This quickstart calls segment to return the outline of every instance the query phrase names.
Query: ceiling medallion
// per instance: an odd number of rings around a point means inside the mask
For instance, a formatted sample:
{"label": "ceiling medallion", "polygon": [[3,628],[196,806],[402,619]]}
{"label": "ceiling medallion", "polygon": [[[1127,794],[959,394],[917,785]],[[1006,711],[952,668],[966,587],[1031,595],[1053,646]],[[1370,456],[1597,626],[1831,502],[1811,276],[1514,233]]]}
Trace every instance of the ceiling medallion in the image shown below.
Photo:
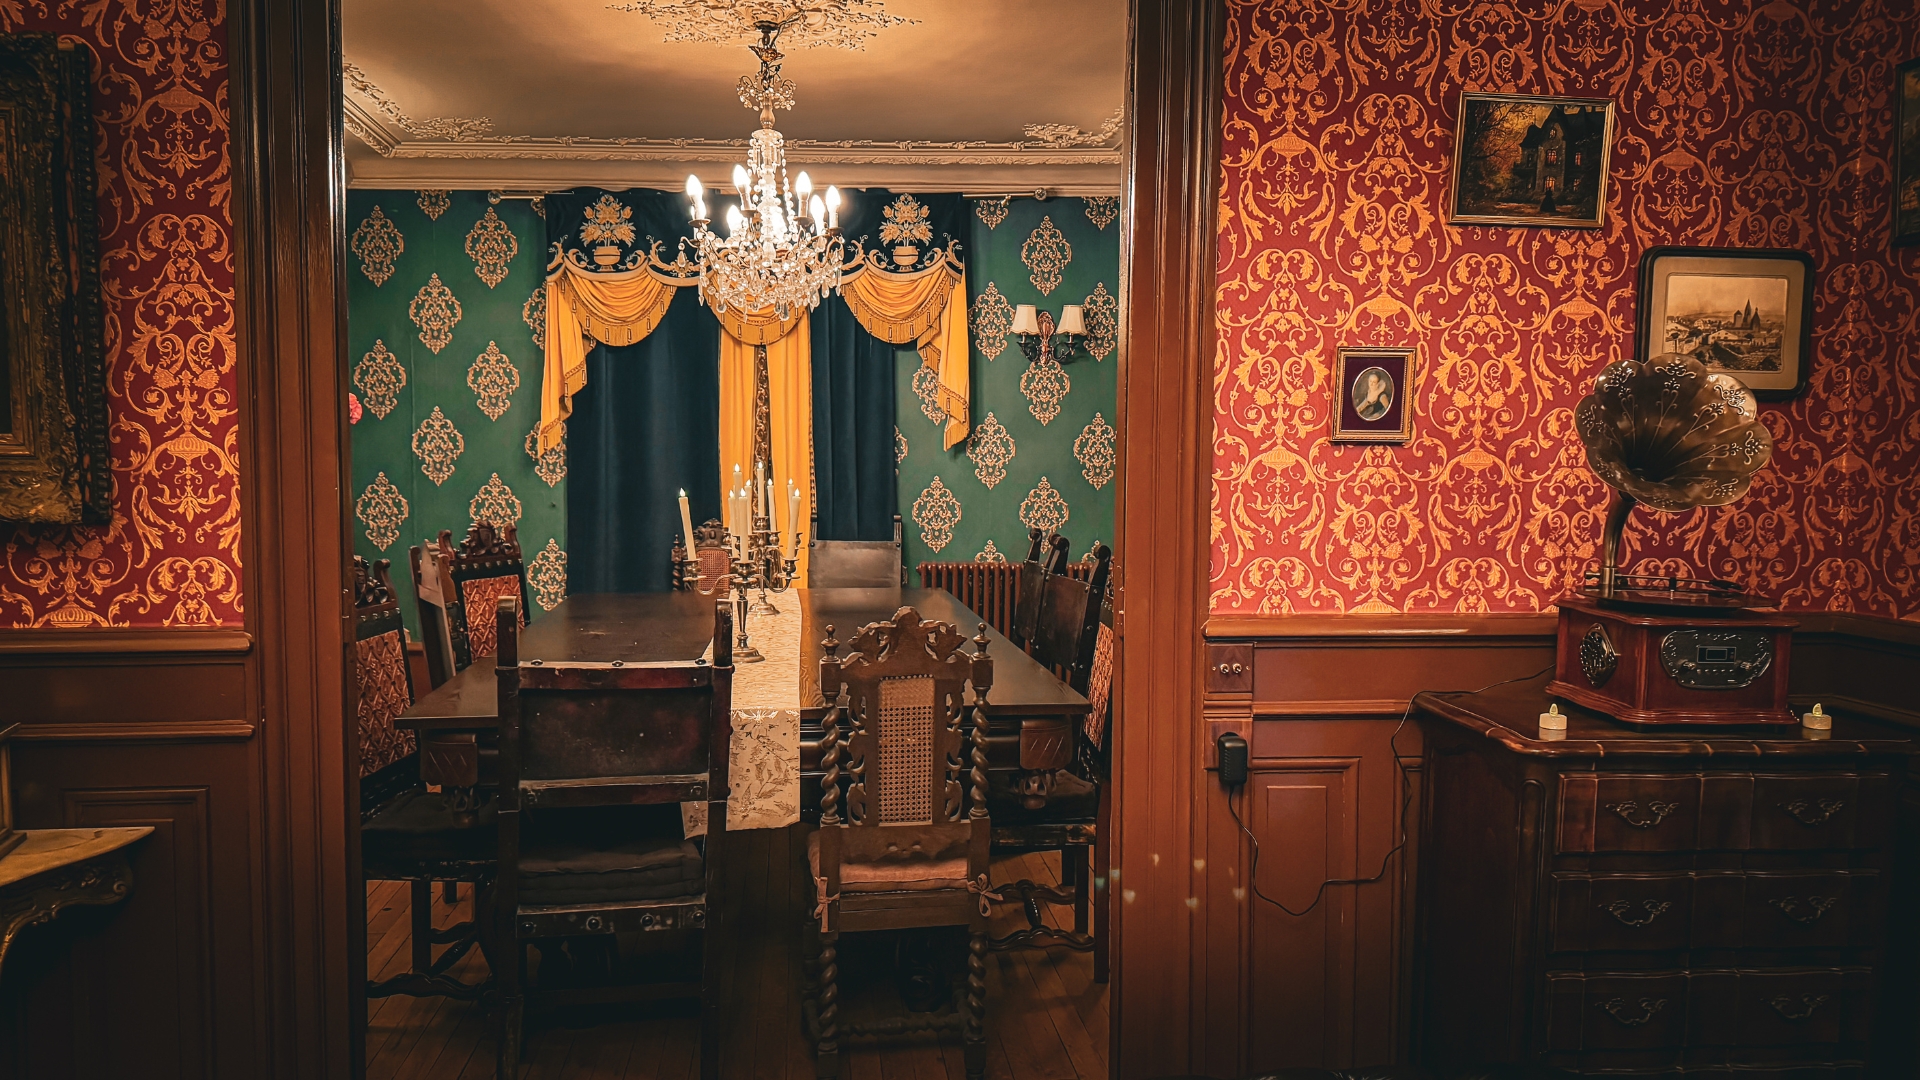
{"label": "ceiling medallion", "polygon": [[366,534],[370,542],[378,549],[384,551],[398,539],[400,526],[409,516],[408,502],[382,470],[355,503],[355,516],[367,527]]}
{"label": "ceiling medallion", "polygon": [[1113,479],[1116,464],[1115,447],[1116,432],[1104,419],[1102,413],[1096,412],[1094,417],[1075,440],[1073,446],[1074,457],[1083,467],[1083,478],[1098,491]]}
{"label": "ceiling medallion", "polygon": [[354,231],[350,240],[350,250],[361,259],[363,274],[378,287],[392,276],[395,262],[404,250],[404,239],[390,219],[386,217],[377,204]]}
{"label": "ceiling medallion", "polygon": [[990,490],[1006,477],[1006,467],[1016,456],[1016,444],[1008,431],[990,410],[982,421],[974,427],[967,441],[966,455],[975,463],[977,478]]}
{"label": "ceiling medallion", "polygon": [[383,340],[377,339],[374,348],[366,353],[354,369],[353,382],[360,392],[365,406],[378,419],[384,419],[396,405],[399,391],[405,387],[407,380],[405,367],[384,344]]}
{"label": "ceiling medallion", "polygon": [[1037,528],[1045,532],[1057,531],[1066,524],[1069,518],[1069,508],[1057,489],[1052,487],[1047,477],[1043,476],[1037,485],[1020,504],[1019,520],[1030,529]]}
{"label": "ceiling medallion", "polygon": [[566,425],[562,422],[559,441],[542,453],[538,448],[539,425],[530,430],[524,442],[524,450],[535,463],[534,468],[536,476],[552,488],[567,475]]}
{"label": "ceiling medallion", "polygon": [[497,421],[511,405],[511,396],[520,387],[519,371],[499,348],[496,342],[490,341],[487,349],[476,357],[467,374],[467,385],[475,393],[477,407],[492,420]]}
{"label": "ceiling medallion", "polygon": [[915,499],[911,509],[912,520],[921,528],[922,540],[931,551],[937,553],[951,542],[953,528],[960,521],[962,514],[959,501],[936,474],[929,486]]}
{"label": "ceiling medallion", "polygon": [[559,546],[556,539],[550,537],[546,546],[528,565],[528,584],[534,592],[536,600],[544,610],[550,611],[566,597],[568,556]]}
{"label": "ceiling medallion", "polygon": [[1061,402],[1070,390],[1070,380],[1063,368],[1051,355],[1045,355],[1029,365],[1020,380],[1021,393],[1029,400],[1029,411],[1044,426],[1059,414]]}
{"label": "ceiling medallion", "polygon": [[1102,282],[1097,284],[1095,291],[1083,300],[1084,316],[1088,331],[1085,346],[1086,351],[1098,361],[1111,354],[1117,343],[1118,319],[1117,299]]}
{"label": "ceiling medallion", "polygon": [[475,523],[485,522],[502,531],[517,524],[523,513],[523,505],[496,473],[492,474],[490,480],[479,489],[469,506],[470,516]]}
{"label": "ceiling medallion", "polygon": [[1021,259],[1030,271],[1030,281],[1042,296],[1048,296],[1060,284],[1062,272],[1072,259],[1072,249],[1065,237],[1051,221],[1050,216],[1044,216],[1042,222],[1029,236],[1021,247]]}
{"label": "ceiling medallion", "polygon": [[1014,308],[991,280],[986,289],[975,299],[971,316],[974,328],[976,349],[992,361],[1005,350],[1014,315]]}
{"label": "ceiling medallion", "polygon": [[771,24],[786,36],[790,45],[802,48],[825,47],[864,51],[865,42],[881,30],[898,26],[918,24],[919,20],[886,14],[882,0],[632,0],[626,3],[610,4],[609,9],[641,14],[661,24],[666,29],[665,42],[687,41],[737,44],[747,32],[741,28]]}
{"label": "ceiling medallion", "polygon": [[457,299],[435,272],[409,304],[409,317],[420,329],[419,338],[435,355],[450,342],[452,330],[462,317],[462,309]]}
{"label": "ceiling medallion", "polygon": [[455,463],[465,450],[464,437],[436,405],[429,417],[423,420],[412,436],[411,444],[414,454],[420,459],[422,472],[439,487],[455,472]]}
{"label": "ceiling medallion", "polygon": [[[839,191],[829,185],[823,199],[813,194],[810,176],[802,170],[789,185],[784,137],[774,127],[776,109],[792,109],[795,85],[780,74],[783,55],[775,45],[786,24],[763,20],[755,23],[761,43],[751,47],[760,62],[758,74],[742,77],[737,90],[742,104],[760,114],[760,128],[751,134],[746,166],[734,165],[732,181],[740,202],[726,207],[727,237],[711,232],[703,186],[696,175],[687,178],[694,235],[691,243],[701,268],[698,287],[701,300],[719,314],[731,310],[748,313],[770,309],[783,321],[798,307],[811,309],[840,286],[846,247],[838,227]],[[905,219],[893,225],[904,244],[930,228]]]}
{"label": "ceiling medallion", "polygon": [[511,260],[518,254],[519,247],[517,238],[493,208],[489,207],[483,217],[477,221],[466,237],[464,250],[475,265],[475,273],[492,289],[507,277]]}

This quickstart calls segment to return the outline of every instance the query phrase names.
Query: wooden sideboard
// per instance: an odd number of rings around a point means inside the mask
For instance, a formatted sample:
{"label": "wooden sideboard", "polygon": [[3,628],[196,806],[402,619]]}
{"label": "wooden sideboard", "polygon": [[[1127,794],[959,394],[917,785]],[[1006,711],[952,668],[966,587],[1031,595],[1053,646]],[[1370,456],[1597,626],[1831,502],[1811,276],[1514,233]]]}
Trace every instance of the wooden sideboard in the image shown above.
{"label": "wooden sideboard", "polygon": [[1891,725],[1842,716],[1829,734],[1789,729],[1668,728],[1638,732],[1571,705],[1565,732],[1540,731],[1537,718],[1551,700],[1540,678],[1472,695],[1421,694],[1414,703],[1425,744],[1416,966],[1415,1057],[1441,1070],[1496,1064],[1538,1064],[1584,1074],[1627,1076],[1735,1069],[1742,1075],[1812,1077],[1894,1075],[1887,1008],[1909,976],[1892,971],[1887,951],[1895,867],[1902,859],[1895,806],[1914,738]]}

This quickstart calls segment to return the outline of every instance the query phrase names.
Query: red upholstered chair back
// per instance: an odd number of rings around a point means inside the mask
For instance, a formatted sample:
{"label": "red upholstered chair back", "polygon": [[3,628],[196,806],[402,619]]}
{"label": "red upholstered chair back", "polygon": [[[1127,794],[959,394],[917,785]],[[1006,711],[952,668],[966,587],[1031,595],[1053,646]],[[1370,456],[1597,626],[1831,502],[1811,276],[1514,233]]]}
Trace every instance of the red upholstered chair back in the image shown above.
{"label": "red upholstered chair back", "polygon": [[[475,522],[457,547],[451,543],[451,531],[442,529],[438,539],[439,558],[445,563],[454,596],[448,598],[447,612],[456,644],[456,666],[462,668],[473,659],[495,655],[499,646],[494,615],[499,599],[510,596],[518,599],[519,625],[526,625],[527,594],[524,562],[515,527],[509,524],[503,532],[486,522]],[[460,658],[457,642],[465,640],[468,656]]]}
{"label": "red upholstered chair back", "polygon": [[414,702],[399,605],[390,578],[390,564],[387,559],[372,563],[357,554],[354,558],[355,619],[355,649],[354,670],[360,777],[366,778],[405,759],[415,751],[414,733],[396,728],[393,721]]}

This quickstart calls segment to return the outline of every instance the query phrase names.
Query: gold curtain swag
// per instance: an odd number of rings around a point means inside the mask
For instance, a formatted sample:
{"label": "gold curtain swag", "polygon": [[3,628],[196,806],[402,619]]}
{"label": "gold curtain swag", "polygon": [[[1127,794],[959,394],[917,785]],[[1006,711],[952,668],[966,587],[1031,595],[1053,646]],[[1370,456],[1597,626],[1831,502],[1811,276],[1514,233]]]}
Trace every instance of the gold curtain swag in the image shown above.
{"label": "gold curtain swag", "polygon": [[948,449],[965,440],[970,430],[970,366],[965,269],[960,263],[944,260],[933,267],[909,274],[890,274],[866,267],[843,279],[841,292],[858,323],[877,338],[898,345],[915,344],[924,363],[939,379],[939,405],[948,417],[943,434],[943,447]]}
{"label": "gold curtain swag", "polygon": [[[803,532],[810,530],[813,509],[811,363],[810,317],[804,308],[790,320],[777,320],[769,309],[740,320],[731,312],[721,316],[719,381],[720,391],[719,434],[722,493],[733,484],[733,465],[741,465],[745,483],[752,485],[756,458],[754,433],[755,351],[763,343],[767,350],[772,459],[768,464],[768,474],[775,484],[775,497],[769,512],[776,531],[788,537],[787,485],[790,479],[800,492],[799,524]],[[808,548],[802,545],[797,558],[798,583],[806,584]],[[784,323],[787,332],[763,342],[767,328]]]}
{"label": "gold curtain swag", "polygon": [[591,346],[589,340],[623,346],[642,340],[658,326],[673,301],[678,285],[644,269],[617,273],[588,273],[561,259],[549,271],[546,287],[546,318],[538,448],[543,452],[559,444],[562,426],[572,411],[571,398],[586,384],[586,356]]}

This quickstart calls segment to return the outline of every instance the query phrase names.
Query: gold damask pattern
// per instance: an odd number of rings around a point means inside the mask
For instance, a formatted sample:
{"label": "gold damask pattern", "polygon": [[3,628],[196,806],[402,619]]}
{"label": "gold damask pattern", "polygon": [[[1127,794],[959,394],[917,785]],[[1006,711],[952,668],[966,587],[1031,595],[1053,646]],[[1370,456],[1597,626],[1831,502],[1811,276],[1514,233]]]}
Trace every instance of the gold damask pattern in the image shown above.
{"label": "gold damask pattern", "polygon": [[436,221],[451,206],[450,192],[444,189],[426,189],[418,191],[416,202],[423,213],[431,220]]}
{"label": "gold damask pattern", "polygon": [[953,528],[961,519],[962,509],[958,500],[937,475],[914,501],[911,510],[911,519],[920,527],[922,540],[931,551],[937,553],[951,542]]}
{"label": "gold damask pattern", "polygon": [[362,273],[378,287],[392,276],[397,258],[404,252],[404,237],[377,205],[354,231],[350,239],[350,249],[361,261]]}
{"label": "gold damask pattern", "polygon": [[1051,221],[1050,216],[1045,216],[1023,244],[1021,250],[1022,260],[1030,272],[1030,281],[1042,296],[1048,296],[1060,283],[1063,269],[1072,261],[1072,249],[1064,235]]}
{"label": "gold damask pattern", "polygon": [[366,409],[372,412],[377,419],[384,419],[396,405],[399,391],[405,387],[407,380],[405,367],[380,339],[376,339],[374,348],[365,354],[355,368],[353,382],[360,392],[360,398]]}
{"label": "gold damask pattern", "polygon": [[893,203],[883,208],[883,222],[878,233],[883,241],[892,244],[923,244],[931,241],[930,210],[908,194],[901,194]]}
{"label": "gold damask pattern", "polygon": [[512,394],[520,387],[520,374],[510,359],[499,348],[496,342],[490,341],[487,349],[478,355],[467,373],[467,385],[475,393],[477,407],[494,422],[510,407]]}
{"label": "gold damask pattern", "polygon": [[537,424],[530,430],[524,442],[524,450],[535,463],[535,475],[551,488],[557,485],[567,474],[566,426],[562,423],[559,441],[542,453],[537,445],[539,429]]}
{"label": "gold damask pattern", "polygon": [[1020,387],[1029,404],[1029,412],[1044,426],[1059,414],[1062,401],[1070,391],[1070,379],[1059,362],[1048,355],[1031,363],[1021,376]]}
{"label": "gold damask pattern", "polygon": [[476,523],[485,522],[502,531],[518,523],[523,513],[523,504],[501,479],[498,473],[493,473],[487,483],[483,484],[469,504],[470,517]]}
{"label": "gold damask pattern", "polygon": [[940,384],[938,372],[932,368],[923,364],[916,365],[910,381],[911,389],[920,402],[923,415],[937,427],[944,427],[947,417],[940,405]]}
{"label": "gold damask pattern", "polygon": [[1117,459],[1115,449],[1117,433],[1104,419],[1102,413],[1096,412],[1093,418],[1074,441],[1073,448],[1075,458],[1082,466],[1082,476],[1098,491],[1114,478]]}
{"label": "gold damask pattern", "polygon": [[974,335],[975,348],[992,362],[1006,349],[1014,315],[1014,308],[993,282],[988,282],[986,289],[975,299],[970,317]]}
{"label": "gold damask pattern", "polygon": [[47,627],[234,625],[242,621],[239,412],[235,343],[226,6],[213,0],[92,0],[83,3],[0,2],[0,31],[56,33],[93,53],[93,112],[113,498],[112,524],[98,527],[5,526],[0,554],[0,626]]}
{"label": "gold damask pattern", "polygon": [[895,430],[894,451],[897,465],[905,460],[909,452],[909,444],[896,424]]}
{"label": "gold damask pattern", "polygon": [[409,317],[420,330],[419,340],[436,354],[450,342],[454,326],[460,321],[462,314],[461,304],[435,272],[409,304]]}
{"label": "gold damask pattern", "polygon": [[1037,528],[1047,532],[1056,531],[1064,527],[1069,519],[1069,507],[1057,489],[1053,488],[1048,478],[1043,475],[1036,486],[1021,503],[1019,514],[1020,521],[1030,529]]}
{"label": "gold damask pattern", "polygon": [[1115,196],[1092,196],[1085,199],[1085,212],[1088,219],[1099,229],[1103,231],[1117,218],[1119,210],[1119,198]]}
{"label": "gold damask pattern", "polygon": [[[1741,502],[1684,515],[1638,514],[1628,528],[1622,564],[1639,573],[1693,572],[1728,579],[1794,607],[1912,614],[1920,603],[1920,294],[1915,253],[1886,251],[1891,65],[1920,51],[1920,23],[1886,0],[1842,7],[1655,3],[1416,5],[1399,0],[1335,0],[1309,5],[1228,0],[1217,265],[1212,611],[1533,611],[1555,603],[1594,565],[1609,492],[1585,465],[1572,410],[1604,365],[1633,354],[1635,266],[1647,247],[1671,244],[1800,248],[1816,255],[1815,354],[1808,393],[1761,409],[1777,454]],[[1443,222],[1456,103],[1461,90],[1610,97],[1619,111],[1606,228],[1594,231],[1449,226]],[[1416,346],[1415,439],[1407,446],[1333,446],[1328,440],[1334,351],[1345,345]]]}
{"label": "gold damask pattern", "polygon": [[1084,345],[1087,352],[1097,361],[1102,361],[1113,352],[1117,345],[1118,329],[1118,313],[1117,298],[1107,290],[1104,282],[1100,282],[1093,293],[1083,300],[1084,319],[1088,332]]}
{"label": "gold damask pattern", "polygon": [[414,454],[420,460],[422,472],[437,486],[441,485],[455,472],[455,462],[465,450],[465,439],[439,406],[435,406],[429,416],[423,420],[412,436],[411,445]]}
{"label": "gold damask pattern", "polygon": [[356,500],[355,515],[366,527],[366,536],[375,547],[384,551],[398,539],[400,527],[409,516],[409,504],[397,486],[390,481],[385,472],[381,471]]}
{"label": "gold damask pattern", "polygon": [[522,319],[530,329],[536,348],[544,350],[546,314],[546,294],[544,282],[538,282],[522,308]]}
{"label": "gold damask pattern", "polygon": [[1000,552],[991,538],[986,541],[984,548],[975,556],[973,561],[989,563],[1004,563],[1008,561],[1004,553]]}
{"label": "gold damask pattern", "polygon": [[559,546],[556,539],[550,538],[545,546],[528,565],[528,583],[534,594],[534,598],[544,611],[550,611],[566,597],[568,555]]}
{"label": "gold damask pattern", "polygon": [[1015,440],[990,410],[986,416],[970,433],[966,451],[968,458],[974,462],[976,475],[982,484],[991,489],[1006,477],[1006,467],[1016,456]]}
{"label": "gold damask pattern", "polygon": [[493,208],[489,207],[468,233],[463,249],[475,265],[475,272],[490,289],[497,287],[508,275],[510,262],[518,253],[519,247],[517,238]]}
{"label": "gold damask pattern", "polygon": [[976,215],[992,231],[1008,216],[1011,196],[1007,195],[997,199],[979,199],[974,202]]}

